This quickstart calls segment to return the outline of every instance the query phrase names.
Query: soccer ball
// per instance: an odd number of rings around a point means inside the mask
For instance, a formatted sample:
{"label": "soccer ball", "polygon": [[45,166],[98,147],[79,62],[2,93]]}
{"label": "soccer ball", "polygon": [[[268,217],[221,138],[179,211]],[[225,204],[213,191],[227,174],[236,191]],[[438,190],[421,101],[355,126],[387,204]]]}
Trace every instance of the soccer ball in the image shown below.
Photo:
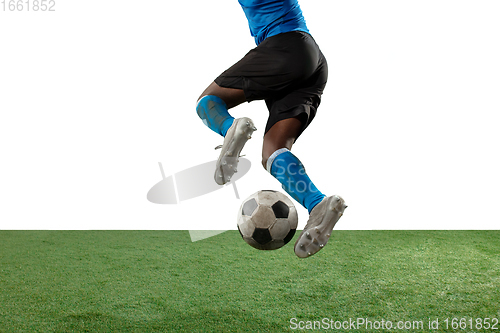
{"label": "soccer ball", "polygon": [[280,192],[269,190],[263,190],[253,194],[243,201],[238,213],[237,225],[242,238],[250,245],[255,248],[262,250],[275,250],[287,244],[294,237],[298,222],[298,215],[295,206],[287,196]]}

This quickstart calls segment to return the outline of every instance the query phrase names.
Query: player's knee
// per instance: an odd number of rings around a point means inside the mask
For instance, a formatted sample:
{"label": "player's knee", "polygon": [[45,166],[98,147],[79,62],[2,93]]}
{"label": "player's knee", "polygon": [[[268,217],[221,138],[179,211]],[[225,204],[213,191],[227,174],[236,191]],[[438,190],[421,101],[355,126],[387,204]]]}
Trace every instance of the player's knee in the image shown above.
{"label": "player's knee", "polygon": [[210,95],[214,95],[214,86],[216,86],[215,82],[213,82],[202,92],[197,101],[197,103],[204,97]]}
{"label": "player's knee", "polygon": [[196,102],[197,107],[199,103],[203,97],[208,96],[206,94],[202,93],[199,97]]}
{"label": "player's knee", "polygon": [[265,167],[263,168],[267,170],[267,165],[268,157],[266,158],[263,157],[261,163],[262,161],[262,166]]}
{"label": "player's knee", "polygon": [[[271,157],[273,154],[277,149],[270,149],[273,151],[266,150],[264,149],[262,153],[262,158],[261,163],[264,169],[270,172],[270,167],[272,167],[268,164],[269,162],[272,163],[274,159],[274,158]],[[271,162],[270,160],[271,158]]]}
{"label": "player's knee", "polygon": [[263,167],[267,170],[267,163],[270,156],[270,154],[265,151],[267,150],[263,150],[262,153],[262,158],[261,162]]}
{"label": "player's knee", "polygon": [[198,115],[201,119],[203,119],[205,118],[204,114],[203,110],[204,112],[203,103],[204,105],[203,98],[207,96],[207,95],[202,94],[198,99],[196,102],[196,108],[195,108]]}
{"label": "player's knee", "polygon": [[286,146],[282,146],[279,148],[268,150],[267,151],[267,155],[265,149],[263,150],[262,161],[262,166],[270,173],[274,175],[272,171],[273,165],[274,164],[277,157],[278,156],[283,153],[289,151],[287,152],[291,151]]}

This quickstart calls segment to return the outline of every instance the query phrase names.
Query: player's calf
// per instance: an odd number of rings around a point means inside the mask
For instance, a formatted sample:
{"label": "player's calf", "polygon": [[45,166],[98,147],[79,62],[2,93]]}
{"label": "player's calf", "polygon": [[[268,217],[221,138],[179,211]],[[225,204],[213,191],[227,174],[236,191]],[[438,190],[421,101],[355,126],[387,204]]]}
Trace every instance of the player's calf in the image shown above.
{"label": "player's calf", "polygon": [[214,95],[206,95],[201,98],[197,103],[196,109],[198,116],[202,119],[203,123],[213,131],[217,133],[222,136],[226,136],[227,132],[233,123],[234,119],[229,113],[225,102],[220,98]]}
{"label": "player's calf", "polygon": [[314,184],[307,174],[303,165],[297,157],[286,148],[282,148],[277,150],[268,158],[266,167],[269,173],[275,177],[282,184],[282,188],[294,199],[311,212],[314,207],[322,201],[325,196]]}

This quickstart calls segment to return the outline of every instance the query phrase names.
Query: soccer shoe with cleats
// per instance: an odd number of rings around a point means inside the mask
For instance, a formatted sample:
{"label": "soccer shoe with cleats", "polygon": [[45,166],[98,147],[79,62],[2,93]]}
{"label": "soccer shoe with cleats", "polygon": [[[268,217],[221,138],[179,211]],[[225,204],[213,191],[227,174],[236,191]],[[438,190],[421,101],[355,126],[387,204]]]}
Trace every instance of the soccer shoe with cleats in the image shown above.
{"label": "soccer shoe with cleats", "polygon": [[217,162],[214,178],[217,184],[223,185],[229,182],[231,178],[237,171],[237,167],[239,160],[240,154],[246,142],[250,139],[252,134],[256,129],[252,120],[246,117],[235,119],[233,123],[227,132],[222,146],[216,147],[222,149]]}
{"label": "soccer shoe with cleats", "polygon": [[323,199],[317,206],[312,209],[308,222],[295,244],[294,250],[296,255],[301,258],[306,258],[318,252],[325,246],[329,239],[334,226],[342,215],[346,207],[344,200],[339,196],[334,195]]}

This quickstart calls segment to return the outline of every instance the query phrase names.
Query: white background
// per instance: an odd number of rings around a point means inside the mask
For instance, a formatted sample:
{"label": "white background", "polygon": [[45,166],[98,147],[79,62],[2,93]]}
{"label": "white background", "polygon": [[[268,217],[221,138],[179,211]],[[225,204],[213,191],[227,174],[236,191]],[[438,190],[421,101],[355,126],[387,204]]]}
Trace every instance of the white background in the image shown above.
{"label": "white background", "polygon": [[[244,15],[236,0],[188,1],[93,1],[56,0],[55,12],[0,12],[0,229],[236,229],[236,214],[240,204],[231,187],[174,206],[149,203],[145,197],[150,188],[162,179],[158,164],[162,161],[166,176],[217,158],[219,152],[212,149],[223,141],[203,125],[194,111],[197,97],[214,78],[255,46]],[[329,62],[329,80],[317,117],[292,150],[301,159],[314,182],[324,193],[342,195],[349,206],[336,229],[498,229],[500,219],[499,132],[500,90],[500,1],[358,1],[304,0],[300,2],[309,28]],[[260,152],[267,113],[264,102],[251,102],[233,110],[234,117],[251,116],[259,129],[243,151],[253,163],[250,172],[237,183],[242,199],[260,189],[280,189],[279,183],[260,166]],[[299,208],[299,229],[305,225],[308,216],[304,208]]]}

